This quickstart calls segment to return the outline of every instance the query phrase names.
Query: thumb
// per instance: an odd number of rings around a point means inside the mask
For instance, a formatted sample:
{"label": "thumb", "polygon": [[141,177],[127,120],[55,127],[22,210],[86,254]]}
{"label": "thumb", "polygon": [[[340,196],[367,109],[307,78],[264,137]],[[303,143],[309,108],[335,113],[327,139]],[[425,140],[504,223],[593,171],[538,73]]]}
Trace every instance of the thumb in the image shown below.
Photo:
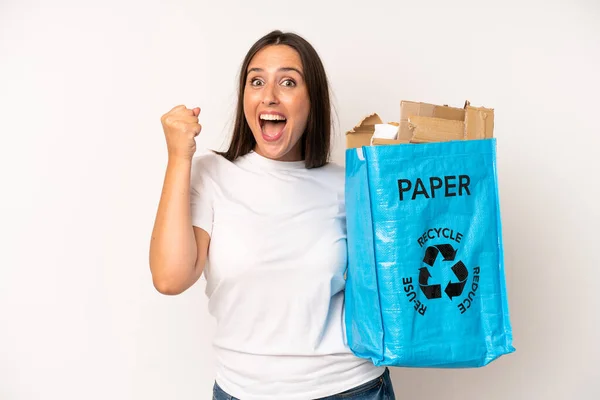
{"label": "thumb", "polygon": [[197,107],[192,110],[194,114],[195,117],[199,116],[200,112],[200,108],[198,107]]}

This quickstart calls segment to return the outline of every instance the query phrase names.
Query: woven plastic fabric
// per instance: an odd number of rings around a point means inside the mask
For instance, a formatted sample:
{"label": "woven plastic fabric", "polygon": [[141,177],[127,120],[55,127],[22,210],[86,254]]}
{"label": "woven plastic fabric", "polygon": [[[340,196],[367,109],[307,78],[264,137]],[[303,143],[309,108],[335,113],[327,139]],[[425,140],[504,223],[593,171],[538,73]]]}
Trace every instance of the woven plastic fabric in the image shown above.
{"label": "woven plastic fabric", "polygon": [[502,237],[496,166],[496,139],[486,139],[423,144],[372,146],[346,150],[346,202],[348,245],[348,266],[346,288],[345,319],[348,343],[353,352],[360,357],[371,359],[375,365],[418,367],[458,368],[483,366],[503,355],[514,351],[505,284]]}

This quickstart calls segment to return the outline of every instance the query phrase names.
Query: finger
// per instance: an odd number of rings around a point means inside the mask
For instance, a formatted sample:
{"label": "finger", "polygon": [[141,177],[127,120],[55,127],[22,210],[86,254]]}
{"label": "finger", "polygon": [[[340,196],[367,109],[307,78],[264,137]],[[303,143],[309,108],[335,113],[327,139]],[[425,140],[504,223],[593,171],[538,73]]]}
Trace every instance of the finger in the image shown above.
{"label": "finger", "polygon": [[199,124],[198,124],[194,132],[194,137],[197,137],[200,133],[202,129],[202,126]]}
{"label": "finger", "polygon": [[196,116],[191,115],[188,115],[178,118],[179,121],[187,123],[198,123],[198,117]]}
{"label": "finger", "polygon": [[193,115],[197,117],[199,116],[201,109],[198,107],[197,107],[193,109]]}

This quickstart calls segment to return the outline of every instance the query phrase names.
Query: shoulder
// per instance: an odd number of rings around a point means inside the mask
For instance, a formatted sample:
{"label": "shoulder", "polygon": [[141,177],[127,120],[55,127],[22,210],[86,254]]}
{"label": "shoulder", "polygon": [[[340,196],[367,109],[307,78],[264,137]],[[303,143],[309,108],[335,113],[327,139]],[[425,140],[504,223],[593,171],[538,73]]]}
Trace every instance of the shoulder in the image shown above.
{"label": "shoulder", "polygon": [[335,174],[339,174],[344,175],[345,171],[345,167],[341,165],[331,162],[329,162],[323,166],[322,169],[330,173]]}
{"label": "shoulder", "polygon": [[332,163],[330,162],[319,168],[314,169],[315,173],[318,175],[321,180],[327,181],[332,184],[336,185],[343,185],[345,181],[345,167],[338,164]]}
{"label": "shoulder", "polygon": [[325,178],[324,181],[331,189],[335,191],[337,201],[341,215],[345,215],[345,167],[331,162],[322,167]]}
{"label": "shoulder", "polygon": [[222,156],[211,150],[204,150],[204,151],[197,153],[194,157],[192,161],[192,168],[197,169],[202,167],[207,168],[214,168],[218,167],[218,166],[221,161],[220,159],[226,160]]}
{"label": "shoulder", "polygon": [[216,152],[212,150],[205,150],[196,154],[192,161],[192,173],[199,173],[211,175],[215,176],[222,170],[227,168],[233,164],[223,156]]}
{"label": "shoulder", "polygon": [[343,205],[345,198],[345,167],[331,162],[321,167],[312,169],[313,179],[318,182],[318,186],[322,189],[322,193],[330,193],[334,195],[338,203]]}
{"label": "shoulder", "polygon": [[229,161],[219,154],[211,150],[205,150],[196,154],[192,160],[191,175],[191,182],[192,186],[205,184],[210,181],[215,182],[220,174],[221,175],[220,171],[227,166],[226,165]]}

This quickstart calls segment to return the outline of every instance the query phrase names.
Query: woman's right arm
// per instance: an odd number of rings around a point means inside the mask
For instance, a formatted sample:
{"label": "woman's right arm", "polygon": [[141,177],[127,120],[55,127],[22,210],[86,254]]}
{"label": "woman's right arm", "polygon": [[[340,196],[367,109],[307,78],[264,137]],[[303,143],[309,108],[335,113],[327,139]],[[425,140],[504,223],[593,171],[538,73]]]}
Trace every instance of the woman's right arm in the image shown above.
{"label": "woman's right arm", "polygon": [[169,157],[162,192],[154,225],[150,246],[150,267],[154,286],[162,294],[175,295],[181,293],[193,285],[201,275],[206,261],[210,239],[209,234],[202,229],[192,226],[190,198],[190,181],[192,161],[195,150],[195,137],[201,132],[201,127],[198,123],[199,108],[191,110],[179,105],[161,118],[169,152]]}

